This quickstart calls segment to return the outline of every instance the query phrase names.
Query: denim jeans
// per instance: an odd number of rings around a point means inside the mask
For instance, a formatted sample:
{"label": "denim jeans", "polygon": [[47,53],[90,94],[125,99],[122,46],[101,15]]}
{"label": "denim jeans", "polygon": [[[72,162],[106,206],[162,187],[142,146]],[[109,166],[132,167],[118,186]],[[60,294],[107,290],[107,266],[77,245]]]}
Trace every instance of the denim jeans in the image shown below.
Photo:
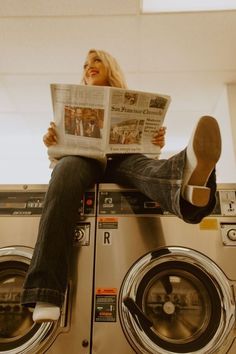
{"label": "denim jeans", "polygon": [[210,214],[215,205],[215,196],[216,186],[214,170],[209,178],[208,185],[211,189],[211,197],[207,207],[196,207],[183,200],[180,193],[185,162],[185,150],[169,159],[154,160],[140,154],[121,155],[108,161],[105,171],[99,162],[95,160],[78,156],[68,156],[60,159],[53,171],[46,195],[38,233],[38,237],[33,256],[25,281],[21,299],[21,303],[26,306],[34,306],[36,302],[46,302],[61,306],[64,301],[65,292],[67,287],[69,265],[72,251],[74,229],[80,201],[85,190],[92,186],[99,181],[116,183],[134,187],[153,200],[159,202],[163,209],[190,223],[198,223],[205,216]]}

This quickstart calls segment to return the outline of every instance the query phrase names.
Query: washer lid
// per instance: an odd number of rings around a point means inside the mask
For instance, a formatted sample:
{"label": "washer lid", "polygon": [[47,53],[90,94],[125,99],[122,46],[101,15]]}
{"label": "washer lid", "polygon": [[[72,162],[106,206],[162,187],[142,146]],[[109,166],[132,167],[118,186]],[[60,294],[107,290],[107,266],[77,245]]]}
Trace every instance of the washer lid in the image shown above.
{"label": "washer lid", "polygon": [[143,353],[192,353],[201,351],[201,353],[213,353],[222,346],[225,351],[225,346],[232,334],[232,329],[235,322],[235,302],[229,281],[221,270],[207,257],[193,250],[176,247],[169,247],[160,249],[143,257],[134,264],[127,274],[122,284],[119,301],[121,323],[127,338],[136,351]]}

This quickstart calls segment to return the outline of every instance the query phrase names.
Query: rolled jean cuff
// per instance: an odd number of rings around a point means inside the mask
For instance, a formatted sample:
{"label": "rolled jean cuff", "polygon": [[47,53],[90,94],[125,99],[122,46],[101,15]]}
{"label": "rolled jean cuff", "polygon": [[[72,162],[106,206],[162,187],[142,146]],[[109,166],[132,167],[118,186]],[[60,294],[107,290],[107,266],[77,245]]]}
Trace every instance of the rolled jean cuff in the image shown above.
{"label": "rolled jean cuff", "polygon": [[52,304],[61,308],[63,304],[65,299],[65,295],[57,291],[57,290],[41,288],[35,288],[33,289],[24,289],[21,295],[21,304],[26,307],[35,307],[36,302],[43,302]]}
{"label": "rolled jean cuff", "polygon": [[201,222],[202,219],[207,216],[211,214],[215,207],[216,203],[216,191],[217,187],[216,182],[216,176],[215,169],[214,169],[211,174],[209,178],[206,186],[210,188],[211,190],[210,199],[207,205],[203,207],[197,207],[191,204],[185,200],[181,197],[180,196],[180,201],[181,211],[183,216],[183,220],[188,223],[193,223],[195,224]]}

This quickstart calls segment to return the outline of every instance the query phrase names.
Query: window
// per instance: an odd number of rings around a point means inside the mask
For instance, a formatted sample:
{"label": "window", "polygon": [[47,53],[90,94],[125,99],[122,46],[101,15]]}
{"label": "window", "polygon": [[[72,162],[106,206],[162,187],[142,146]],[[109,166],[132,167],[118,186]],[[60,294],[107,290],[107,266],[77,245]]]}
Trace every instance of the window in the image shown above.
{"label": "window", "polygon": [[232,10],[236,9],[236,0],[141,0],[141,13],[149,13],[172,12],[184,12],[213,11]]}

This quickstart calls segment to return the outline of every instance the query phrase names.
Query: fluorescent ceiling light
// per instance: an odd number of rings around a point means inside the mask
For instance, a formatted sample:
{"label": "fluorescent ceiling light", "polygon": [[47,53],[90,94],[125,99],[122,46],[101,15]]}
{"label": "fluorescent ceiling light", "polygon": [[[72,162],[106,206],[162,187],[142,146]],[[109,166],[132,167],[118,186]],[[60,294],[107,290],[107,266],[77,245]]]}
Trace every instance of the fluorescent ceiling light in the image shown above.
{"label": "fluorescent ceiling light", "polygon": [[171,12],[176,12],[211,11],[232,10],[236,10],[236,0],[141,0],[142,12],[145,13]]}

